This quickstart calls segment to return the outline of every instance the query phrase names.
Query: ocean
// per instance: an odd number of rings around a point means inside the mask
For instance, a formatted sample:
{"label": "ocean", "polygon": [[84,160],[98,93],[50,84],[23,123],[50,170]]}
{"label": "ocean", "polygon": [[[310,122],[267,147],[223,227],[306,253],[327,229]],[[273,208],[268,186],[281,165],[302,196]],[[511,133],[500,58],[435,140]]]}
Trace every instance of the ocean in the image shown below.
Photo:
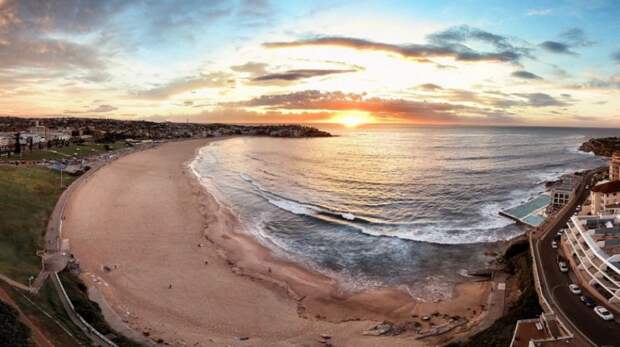
{"label": "ocean", "polygon": [[352,129],[335,126],[322,127],[338,137],[294,139],[238,137],[215,142],[201,149],[191,167],[214,196],[238,215],[245,232],[252,234],[278,256],[299,263],[336,278],[345,289],[355,291],[371,287],[398,286],[419,298],[441,298],[449,295],[455,283],[466,280],[465,271],[485,268],[494,258],[490,252],[498,250],[498,241],[507,240],[524,233],[525,229],[498,215],[499,210],[514,206],[544,191],[544,183],[564,173],[606,165],[605,159],[577,151],[579,145],[591,137],[616,136],[620,130],[597,129],[513,127],[465,127],[369,125]]}

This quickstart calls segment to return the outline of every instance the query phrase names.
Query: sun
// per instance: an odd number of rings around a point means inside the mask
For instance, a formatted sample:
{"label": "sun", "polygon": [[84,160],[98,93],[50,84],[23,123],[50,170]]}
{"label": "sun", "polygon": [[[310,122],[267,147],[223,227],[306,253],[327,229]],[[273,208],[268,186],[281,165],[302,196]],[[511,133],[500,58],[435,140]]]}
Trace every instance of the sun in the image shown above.
{"label": "sun", "polygon": [[332,118],[332,122],[343,125],[347,127],[356,127],[364,124],[373,123],[373,118],[368,113],[364,112],[350,112],[346,112],[340,113]]}

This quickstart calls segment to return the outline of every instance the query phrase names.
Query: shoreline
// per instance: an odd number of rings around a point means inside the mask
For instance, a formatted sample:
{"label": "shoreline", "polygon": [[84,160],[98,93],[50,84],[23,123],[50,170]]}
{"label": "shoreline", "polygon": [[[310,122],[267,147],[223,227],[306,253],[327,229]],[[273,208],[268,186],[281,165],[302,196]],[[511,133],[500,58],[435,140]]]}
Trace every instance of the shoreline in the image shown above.
{"label": "shoreline", "polygon": [[[346,344],[373,345],[384,339],[391,345],[412,345],[414,333],[410,331],[396,337],[367,337],[360,333],[385,320],[397,323],[411,322],[414,316],[430,315],[436,311],[448,315],[467,317],[471,325],[482,318],[480,305],[486,305],[489,282],[466,282],[455,286],[452,299],[435,302],[419,302],[397,288],[384,288],[348,294],[338,287],[335,280],[294,263],[277,258],[253,236],[243,231],[232,212],[218,203],[193,174],[189,165],[201,147],[215,140],[196,140],[164,144],[157,148],[127,155],[101,169],[72,197],[65,221],[65,236],[70,239],[72,251],[82,263],[82,278],[101,301],[119,317],[106,314],[106,320],[120,320],[135,330],[145,332],[154,340],[161,339],[174,345],[197,342],[233,345],[243,342],[237,338],[242,335],[259,344],[296,345],[315,340],[320,334],[327,333],[336,341]],[[185,232],[171,235],[167,219],[175,219],[171,224]],[[109,237],[110,229],[125,233],[124,237]],[[158,294],[141,296],[144,291],[150,289]],[[157,196],[151,194],[154,187],[161,188]],[[114,270],[104,271],[103,265],[110,265]],[[96,206],[100,209],[95,213],[88,209]]]}

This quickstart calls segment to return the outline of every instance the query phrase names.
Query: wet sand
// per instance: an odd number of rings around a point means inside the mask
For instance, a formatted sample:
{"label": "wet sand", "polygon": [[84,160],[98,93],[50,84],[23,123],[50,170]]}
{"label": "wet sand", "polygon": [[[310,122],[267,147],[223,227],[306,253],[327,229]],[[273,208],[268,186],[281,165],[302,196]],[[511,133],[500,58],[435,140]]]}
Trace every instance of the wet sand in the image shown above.
{"label": "wet sand", "polygon": [[[80,261],[83,279],[90,289],[91,297],[99,301],[110,324],[121,331],[131,329],[156,342],[159,338],[172,345],[223,346],[320,346],[321,334],[330,335],[335,346],[411,346],[436,344],[436,339],[415,340],[415,332],[408,331],[398,336],[364,336],[362,332],[384,320],[410,326],[416,321],[428,329],[428,324],[419,318],[434,313],[465,317],[473,324],[480,319],[481,306],[486,304],[490,286],[488,282],[465,283],[457,286],[451,299],[439,302],[416,301],[403,291],[394,288],[348,293],[339,288],[335,280],[276,257],[242,229],[233,213],[220,205],[201,185],[187,166],[199,148],[207,144],[209,139],[169,143],[120,158],[99,170],[73,193],[65,213],[63,238],[69,238],[71,251]],[[443,321],[436,316],[431,319],[437,326]]]}

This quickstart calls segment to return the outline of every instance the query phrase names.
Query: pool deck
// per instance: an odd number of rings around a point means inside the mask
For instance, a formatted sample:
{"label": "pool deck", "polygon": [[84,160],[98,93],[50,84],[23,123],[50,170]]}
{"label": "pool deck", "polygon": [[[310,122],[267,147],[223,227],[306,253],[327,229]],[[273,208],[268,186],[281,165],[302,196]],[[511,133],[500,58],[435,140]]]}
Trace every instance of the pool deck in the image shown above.
{"label": "pool deck", "polygon": [[504,210],[500,211],[499,214],[515,221],[529,226],[536,227],[543,223],[545,218],[543,214],[544,210],[551,202],[551,196],[544,194],[542,194],[537,197],[517,206]]}

